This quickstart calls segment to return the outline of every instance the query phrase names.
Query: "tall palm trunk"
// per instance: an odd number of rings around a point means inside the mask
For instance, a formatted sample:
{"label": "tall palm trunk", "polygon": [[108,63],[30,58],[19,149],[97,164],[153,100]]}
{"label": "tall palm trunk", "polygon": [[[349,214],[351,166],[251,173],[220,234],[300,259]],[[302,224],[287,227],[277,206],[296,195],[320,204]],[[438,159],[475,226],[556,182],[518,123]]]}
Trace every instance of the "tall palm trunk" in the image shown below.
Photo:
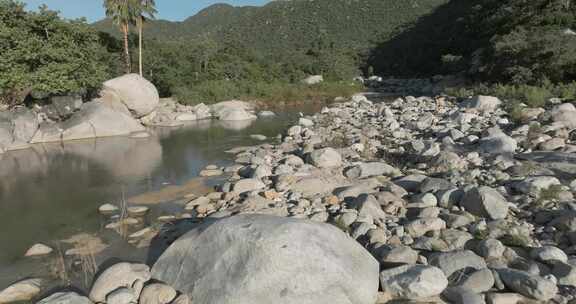
{"label": "tall palm trunk", "polygon": [[123,23],[125,24],[122,24],[123,37],[124,45],[124,49],[125,65],[126,73],[129,74],[131,73],[131,61],[129,47],[129,26],[127,23]]}
{"label": "tall palm trunk", "polygon": [[139,73],[141,77],[143,77],[143,73],[142,54],[142,50],[143,30],[143,17],[139,17],[138,21],[139,39]]}

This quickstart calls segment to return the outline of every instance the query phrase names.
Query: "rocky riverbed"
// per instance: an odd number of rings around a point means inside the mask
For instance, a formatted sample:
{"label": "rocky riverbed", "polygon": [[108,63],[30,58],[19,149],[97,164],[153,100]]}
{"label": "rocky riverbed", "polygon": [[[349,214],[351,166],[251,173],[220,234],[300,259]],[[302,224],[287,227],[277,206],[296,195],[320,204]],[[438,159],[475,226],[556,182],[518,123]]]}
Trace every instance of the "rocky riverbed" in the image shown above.
{"label": "rocky riverbed", "polygon": [[[0,292],[0,303],[17,300],[42,299],[40,303],[257,303],[482,303],[576,303],[576,149],[573,132],[576,127],[576,107],[553,98],[543,109],[522,108],[519,121],[513,121],[497,97],[477,96],[464,100],[446,97],[403,97],[387,103],[374,102],[359,94],[348,101],[335,104],[314,115],[302,118],[285,132],[279,142],[234,149],[235,166],[206,168],[205,174],[226,176],[227,180],[211,192],[201,196],[190,196],[164,224],[148,227],[130,236],[134,243],[149,247],[146,263],[119,263],[103,266],[86,293],[65,291],[47,294],[38,279],[26,279]],[[100,210],[115,218],[119,228],[138,211],[110,205]],[[49,249],[40,246],[34,249],[41,253]]]}

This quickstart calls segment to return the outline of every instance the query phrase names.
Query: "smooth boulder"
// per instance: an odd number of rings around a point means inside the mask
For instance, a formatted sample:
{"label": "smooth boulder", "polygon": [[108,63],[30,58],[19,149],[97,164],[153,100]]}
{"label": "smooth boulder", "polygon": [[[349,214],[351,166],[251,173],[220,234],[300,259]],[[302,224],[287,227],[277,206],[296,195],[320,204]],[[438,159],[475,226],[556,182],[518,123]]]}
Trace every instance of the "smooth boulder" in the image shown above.
{"label": "smooth boulder", "polygon": [[150,278],[150,270],[148,266],[144,264],[133,264],[125,262],[121,262],[113,265],[105,270],[95,280],[90,292],[89,297],[93,302],[104,302],[110,293],[121,288],[132,288],[137,297],[145,284]]}
{"label": "smooth boulder", "polygon": [[159,103],[159,95],[155,86],[149,81],[137,74],[127,74],[104,82],[103,87],[103,91],[114,94],[130,111],[135,117],[139,118],[151,113],[151,112],[155,110]]}
{"label": "smooth boulder", "polygon": [[97,101],[84,103],[80,111],[76,112],[69,120],[59,124],[46,124],[41,126],[32,139],[30,143],[38,143],[53,142],[94,138],[130,135],[132,133],[145,131],[145,128],[137,121],[133,118],[123,113],[115,111],[101,102]]}
{"label": "smooth boulder", "polygon": [[264,215],[249,214],[230,217],[211,223],[206,223],[202,226],[189,232],[172,244],[162,255],[153,267],[152,272],[153,278],[167,283],[190,297],[194,303],[203,304],[217,303],[221,304],[236,303],[267,304],[271,303],[288,304],[331,304],[335,303],[374,304],[377,298],[379,265],[377,261],[360,245],[337,228],[331,225],[304,220]]}

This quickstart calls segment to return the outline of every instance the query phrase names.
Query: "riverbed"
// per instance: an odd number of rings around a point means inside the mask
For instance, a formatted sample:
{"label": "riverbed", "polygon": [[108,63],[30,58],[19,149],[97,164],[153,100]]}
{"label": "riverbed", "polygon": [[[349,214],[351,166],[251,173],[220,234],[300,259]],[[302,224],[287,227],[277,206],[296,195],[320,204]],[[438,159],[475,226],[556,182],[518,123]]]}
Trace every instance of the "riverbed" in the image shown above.
{"label": "riverbed", "polygon": [[[169,187],[180,187],[191,184],[198,188],[208,188],[219,182],[219,178],[197,180],[199,172],[208,165],[224,166],[234,160],[225,151],[234,147],[258,144],[263,142],[250,138],[251,134],[261,134],[268,137],[267,141],[274,142],[277,136],[298,118],[298,111],[292,110],[276,116],[252,121],[226,122],[207,120],[190,123],[180,127],[151,129],[149,138],[133,138],[121,137],[38,145],[26,150],[8,152],[0,158],[0,289],[19,278],[46,273],[44,262],[38,259],[22,257],[27,249],[35,243],[54,244],[79,233],[102,234],[110,233],[104,227],[103,218],[97,212],[98,207],[105,203],[117,204],[127,198],[160,191]],[[116,244],[114,256],[137,257],[142,251],[136,250],[127,244]],[[305,112],[314,111],[313,106]]]}

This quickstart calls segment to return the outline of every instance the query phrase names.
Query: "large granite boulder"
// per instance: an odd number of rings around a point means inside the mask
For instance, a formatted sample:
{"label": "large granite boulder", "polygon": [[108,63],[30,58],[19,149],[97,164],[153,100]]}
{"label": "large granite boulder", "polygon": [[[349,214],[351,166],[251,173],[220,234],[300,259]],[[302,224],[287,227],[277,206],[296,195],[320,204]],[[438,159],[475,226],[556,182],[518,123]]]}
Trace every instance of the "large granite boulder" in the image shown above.
{"label": "large granite boulder", "polygon": [[152,112],[159,105],[159,95],[155,86],[149,81],[137,74],[128,74],[104,82],[103,87],[103,94],[113,94],[126,106],[135,117],[142,117]]}
{"label": "large granite boulder", "polygon": [[305,220],[264,215],[251,214],[234,216],[203,225],[189,232],[173,243],[162,255],[154,265],[152,271],[153,278],[165,282],[194,299],[194,303],[203,304],[217,303],[221,304],[236,303],[267,304],[271,303],[286,304],[329,304],[337,303],[372,304],[376,302],[379,279],[379,263],[360,245],[334,226]]}
{"label": "large granite boulder", "polygon": [[123,113],[115,111],[103,103],[96,101],[83,104],[80,111],[75,113],[69,120],[58,124],[42,124],[32,139],[31,143],[53,142],[71,140],[86,139],[100,137],[122,136],[137,132],[145,131],[145,128],[137,121],[133,118]]}
{"label": "large granite boulder", "polygon": [[35,133],[39,126],[39,121],[36,114],[32,111],[24,107],[19,107],[10,111],[0,112],[0,150],[15,150],[28,147],[28,143]]}

